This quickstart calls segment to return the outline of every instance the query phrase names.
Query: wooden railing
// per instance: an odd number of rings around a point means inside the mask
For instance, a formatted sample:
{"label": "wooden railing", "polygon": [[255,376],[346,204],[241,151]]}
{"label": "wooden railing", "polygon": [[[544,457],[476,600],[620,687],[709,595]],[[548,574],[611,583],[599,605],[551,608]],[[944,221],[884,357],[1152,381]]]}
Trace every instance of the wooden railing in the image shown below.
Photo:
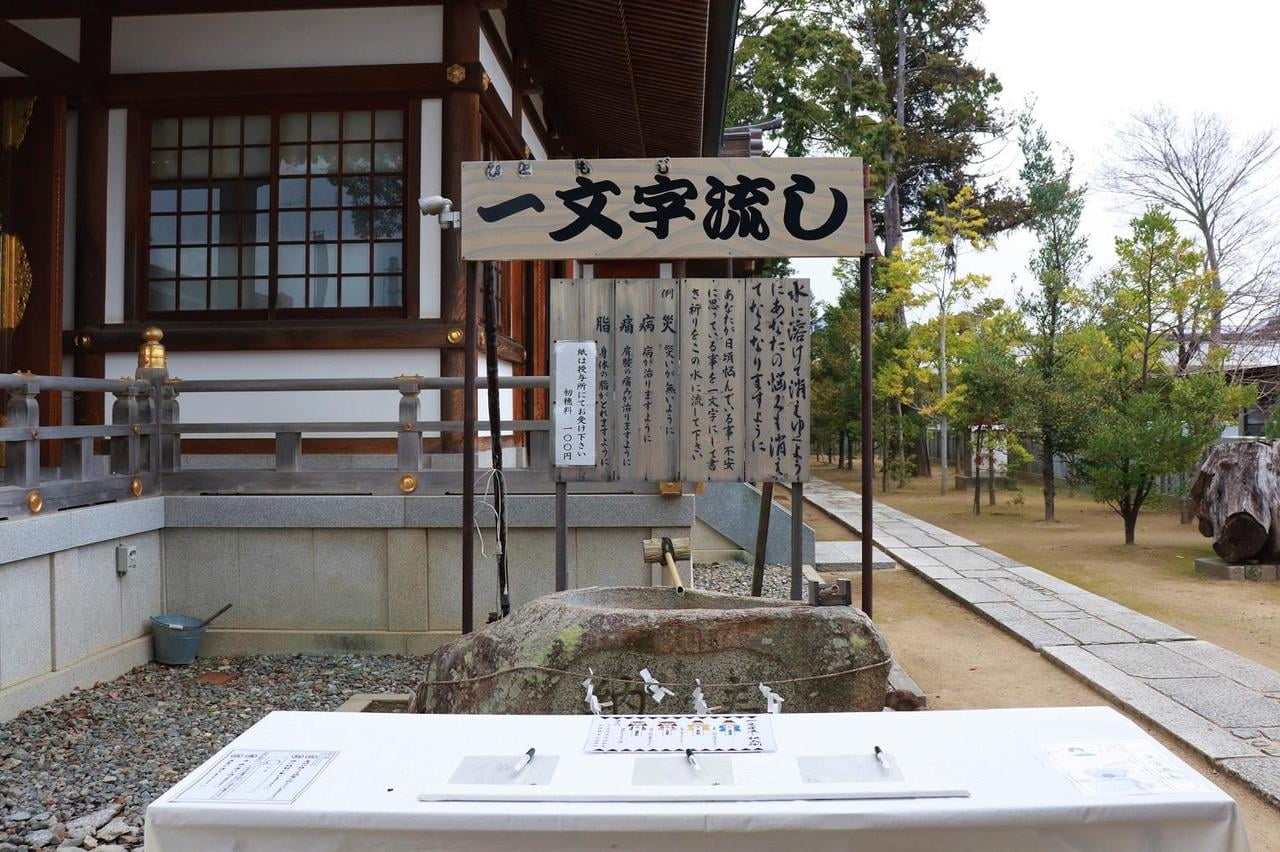
{"label": "wooden railing", "polygon": [[[464,378],[409,376],[388,378],[184,380],[168,377],[158,333],[143,346],[136,378],[116,380],[18,374],[0,375],[0,395],[7,398],[0,438],[4,448],[3,483],[0,487],[0,518],[15,518],[51,510],[160,493],[355,494],[461,493],[459,471],[423,468],[425,435],[463,431],[463,420],[421,420],[420,394],[424,391],[462,391]],[[393,420],[335,422],[180,422],[180,398],[188,394],[217,393],[251,394],[301,392],[343,393],[359,391],[398,391],[400,396]],[[396,437],[395,468],[376,469],[304,470],[301,461],[303,434],[320,434]],[[230,437],[266,434],[274,438],[274,466],[266,469],[182,469],[181,437],[211,435]],[[38,395],[45,391],[113,394],[110,425],[41,426]],[[549,443],[551,423],[546,420],[508,420],[500,423],[501,432],[527,433],[528,465],[505,473],[509,489],[546,490],[551,484]],[[499,388],[518,390],[550,387],[550,377],[499,377]],[[58,466],[41,465],[41,446],[53,443],[44,459],[60,458]],[[489,420],[479,419],[476,431],[488,431]],[[486,378],[478,377],[477,388],[487,388]],[[106,444],[105,458],[94,452]]]}

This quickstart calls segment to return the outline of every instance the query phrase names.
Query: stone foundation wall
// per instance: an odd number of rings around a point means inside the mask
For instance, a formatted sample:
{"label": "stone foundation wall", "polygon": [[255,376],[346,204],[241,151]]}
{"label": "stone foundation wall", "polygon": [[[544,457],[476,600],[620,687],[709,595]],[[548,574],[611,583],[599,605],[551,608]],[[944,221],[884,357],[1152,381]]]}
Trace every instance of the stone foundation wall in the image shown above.
{"label": "stone foundation wall", "polygon": [[[163,498],[152,498],[124,504],[115,504],[0,523],[0,719],[10,718],[20,711],[80,687],[118,675],[150,659],[149,617],[159,612],[163,602],[162,540]],[[116,545],[125,543],[137,547],[137,564],[121,577],[116,570]]]}
{"label": "stone foundation wall", "polygon": [[[74,689],[114,677],[150,659],[149,616],[163,612],[208,616],[228,602],[234,605],[207,634],[202,653],[426,653],[457,635],[461,625],[461,506],[459,497],[167,496],[72,510],[0,523],[0,720]],[[569,497],[568,575],[571,587],[663,583],[660,570],[643,562],[641,543],[647,537],[691,535],[693,496],[593,494]],[[553,498],[549,495],[513,495],[508,505],[511,594],[513,607],[554,590]],[[478,509],[484,539],[476,538],[474,623],[482,625],[495,606],[496,566],[491,513]],[[115,549],[121,542],[138,547],[138,565],[122,577],[116,575]]]}

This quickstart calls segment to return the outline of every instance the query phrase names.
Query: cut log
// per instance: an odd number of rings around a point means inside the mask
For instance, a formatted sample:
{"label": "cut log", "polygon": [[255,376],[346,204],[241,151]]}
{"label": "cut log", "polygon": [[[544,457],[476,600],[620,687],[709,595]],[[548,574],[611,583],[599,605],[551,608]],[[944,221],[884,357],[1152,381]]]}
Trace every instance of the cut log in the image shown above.
{"label": "cut log", "polygon": [[1213,549],[1223,560],[1235,563],[1251,560],[1271,560],[1280,557],[1280,445],[1269,441],[1241,441],[1219,444],[1209,449],[1190,491],[1201,534],[1214,538]]}

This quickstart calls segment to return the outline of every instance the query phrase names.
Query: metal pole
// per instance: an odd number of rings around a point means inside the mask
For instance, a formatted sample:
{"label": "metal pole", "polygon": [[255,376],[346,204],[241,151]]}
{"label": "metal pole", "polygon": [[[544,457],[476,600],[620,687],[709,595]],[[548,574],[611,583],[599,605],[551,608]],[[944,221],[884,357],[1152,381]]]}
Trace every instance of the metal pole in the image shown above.
{"label": "metal pole", "polygon": [[477,411],[477,327],[475,312],[480,264],[472,264],[472,269],[466,277],[466,303],[464,315],[464,389],[462,459],[463,497],[462,522],[462,633],[470,633],[473,627],[475,508],[475,454]]}
{"label": "metal pole", "polygon": [[761,483],[761,496],[756,540],[754,556],[754,566],[752,582],[752,595],[758,597],[762,596],[763,579],[768,539],[768,531],[771,514],[774,484],[771,480]]}
{"label": "metal pole", "polygon": [[501,475],[503,468],[502,452],[500,390],[498,386],[497,320],[498,304],[498,272],[496,263],[487,262],[483,264],[484,274],[484,305],[483,316],[485,339],[488,414],[491,449],[491,464],[494,471],[494,506],[496,515],[498,610],[490,619],[504,618],[510,614],[510,589],[508,569],[505,511],[505,486]]}
{"label": "metal pole", "polygon": [[[860,259],[860,314],[861,402],[862,510],[861,585],[862,609],[869,618],[873,616],[873,499],[874,481],[873,412],[872,381],[873,377],[872,330],[871,247],[873,238],[869,205],[869,194],[864,193],[866,199],[864,212],[867,247]],[[864,168],[864,187],[869,186],[869,172]]]}
{"label": "metal pole", "polygon": [[791,485],[791,592],[790,596],[792,600],[800,600],[804,599],[803,564],[803,483],[794,481]]}
{"label": "metal pole", "polygon": [[567,568],[567,481],[557,481],[555,487],[555,591],[565,591],[568,587]]}

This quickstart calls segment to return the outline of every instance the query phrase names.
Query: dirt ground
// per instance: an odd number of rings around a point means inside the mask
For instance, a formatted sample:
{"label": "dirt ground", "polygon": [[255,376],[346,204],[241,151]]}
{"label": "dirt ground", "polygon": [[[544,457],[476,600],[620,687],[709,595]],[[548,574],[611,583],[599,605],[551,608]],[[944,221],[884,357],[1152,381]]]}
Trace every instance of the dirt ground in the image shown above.
{"label": "dirt ground", "polygon": [[[989,708],[1098,705],[1110,703],[1102,696],[1037,653],[947,597],[908,570],[898,569],[875,572],[874,618],[898,660],[927,694],[930,710]],[[1280,852],[1280,811],[1265,803],[1242,784],[1216,770],[1210,763],[1147,722],[1134,718],[1141,727],[1236,800],[1244,816],[1254,852]]]}
{"label": "dirt ground", "polygon": [[[1195,525],[1181,525],[1176,508],[1144,510],[1137,523],[1137,544],[1125,546],[1121,519],[1108,507],[1059,487],[1056,524],[1043,522],[1043,496],[1038,485],[1023,485],[1021,492],[997,491],[997,506],[987,506],[985,491],[981,517],[972,515],[972,492],[939,494],[937,481],[919,477],[903,488],[876,495],[876,499],[1096,593],[1273,668],[1280,669],[1280,582],[1229,581],[1205,578],[1194,574],[1194,559],[1213,555],[1209,540],[1200,535]],[[834,466],[813,464],[813,475],[860,491],[860,470],[837,470]]]}
{"label": "dirt ground", "polygon": [[[1026,489],[1019,504],[1013,492],[997,492],[998,505],[976,518],[970,514],[971,493],[938,496],[936,482],[921,480],[878,499],[964,536],[1269,665],[1280,667],[1279,628],[1275,604],[1280,602],[1280,585],[1205,580],[1193,574],[1193,559],[1212,550],[1194,528],[1181,526],[1176,513],[1153,512],[1139,520],[1137,546],[1125,547],[1119,517],[1086,497],[1058,494],[1058,524],[1044,524],[1039,490]],[[928,695],[930,709],[1100,705],[1113,702],[905,569],[875,572],[874,615],[895,656]],[[1238,801],[1255,852],[1280,852],[1280,812],[1155,726],[1135,717],[1137,724]],[[804,516],[820,541],[855,538],[841,523],[808,503]],[[813,475],[860,489],[860,472],[814,464]],[[775,488],[775,502],[790,506],[788,491]],[[861,591],[855,574],[853,589]]]}

